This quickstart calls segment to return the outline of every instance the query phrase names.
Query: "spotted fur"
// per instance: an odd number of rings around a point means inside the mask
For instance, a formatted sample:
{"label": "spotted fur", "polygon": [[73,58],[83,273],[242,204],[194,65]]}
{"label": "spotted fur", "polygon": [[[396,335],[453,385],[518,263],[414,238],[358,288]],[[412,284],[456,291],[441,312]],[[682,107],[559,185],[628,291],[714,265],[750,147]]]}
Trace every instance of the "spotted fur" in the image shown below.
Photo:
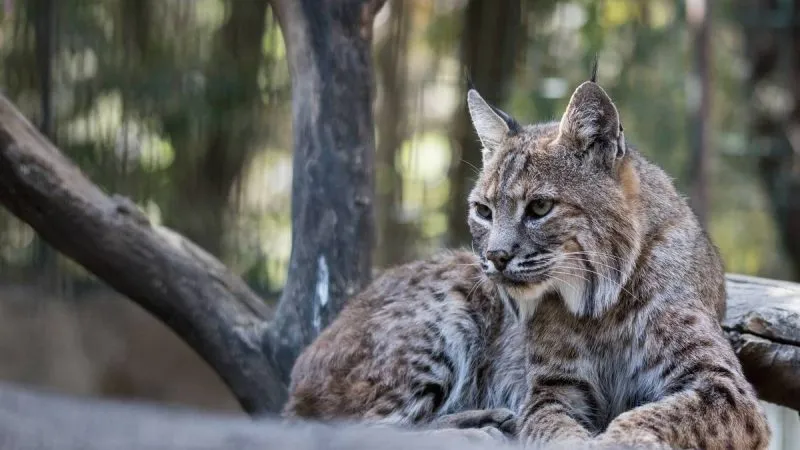
{"label": "spotted fur", "polygon": [[475,251],[481,255],[482,267],[495,286],[518,304],[526,332],[526,398],[519,412],[520,435],[528,442],[571,440],[703,449],[766,449],[770,436],[763,411],[719,325],[725,309],[724,273],[720,257],[683,198],[676,191],[667,175],[626,143],[617,108],[602,88],[590,80],[577,88],[560,122],[531,125],[515,131],[487,111],[493,111],[474,90],[469,95],[477,132],[489,130],[494,137],[484,152],[484,167],[470,196],[469,222]]}
{"label": "spotted fur", "polygon": [[380,276],[364,291],[350,300],[337,318],[301,355],[293,368],[289,402],[284,411],[284,416],[320,419],[357,419],[399,425],[425,425],[445,416],[473,409],[498,408],[520,405],[525,391],[518,386],[523,379],[521,330],[511,309],[507,308],[482,273],[477,257],[468,252],[447,252],[424,261],[419,261],[392,269]]}

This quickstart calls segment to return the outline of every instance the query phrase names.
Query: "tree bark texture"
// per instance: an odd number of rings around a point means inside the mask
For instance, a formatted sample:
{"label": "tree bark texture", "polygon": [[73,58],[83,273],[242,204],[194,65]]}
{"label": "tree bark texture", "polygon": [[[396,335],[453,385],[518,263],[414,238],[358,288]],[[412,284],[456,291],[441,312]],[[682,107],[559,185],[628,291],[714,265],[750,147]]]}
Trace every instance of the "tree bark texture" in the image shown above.
{"label": "tree bark texture", "polygon": [[742,363],[745,375],[754,386],[761,399],[800,411],[800,285],[792,283],[739,275],[727,275],[728,307],[723,326],[736,353]]}
{"label": "tree bark texture", "polygon": [[383,2],[379,0],[341,0],[320,2],[312,0],[273,0],[272,4],[284,35],[292,82],[293,133],[294,145],[292,203],[292,249],[287,280],[276,316],[274,350],[284,380],[288,379],[288,371],[298,354],[338,313],[346,299],[367,285],[371,274],[371,253],[374,236],[373,202],[374,190],[373,176],[375,145],[372,105],[374,86],[371,50],[373,20]]}

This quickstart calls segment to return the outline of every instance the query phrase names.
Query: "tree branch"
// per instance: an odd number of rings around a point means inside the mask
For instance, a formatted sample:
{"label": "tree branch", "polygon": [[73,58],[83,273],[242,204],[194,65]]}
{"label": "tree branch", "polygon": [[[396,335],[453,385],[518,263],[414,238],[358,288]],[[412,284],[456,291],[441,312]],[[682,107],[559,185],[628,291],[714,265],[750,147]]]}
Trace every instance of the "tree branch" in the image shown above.
{"label": "tree branch", "polygon": [[0,200],[11,212],[30,225],[49,243],[143,307],[174,330],[216,370],[248,411],[257,412],[282,404],[285,395],[275,367],[262,351],[262,341],[269,314],[266,305],[237,277],[231,274],[221,263],[187,240],[164,228],[152,226],[147,218],[126,198],[108,196],[86,178],[81,171],[33,127],[6,98],[0,96]]}

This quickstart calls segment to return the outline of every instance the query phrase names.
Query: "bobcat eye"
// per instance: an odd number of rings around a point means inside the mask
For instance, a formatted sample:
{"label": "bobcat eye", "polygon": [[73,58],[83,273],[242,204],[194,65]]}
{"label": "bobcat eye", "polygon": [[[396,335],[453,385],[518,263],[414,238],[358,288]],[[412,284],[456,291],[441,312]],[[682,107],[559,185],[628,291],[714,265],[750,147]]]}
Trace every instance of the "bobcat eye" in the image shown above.
{"label": "bobcat eye", "polygon": [[478,215],[483,218],[487,220],[491,220],[492,216],[492,212],[490,208],[486,205],[479,203],[475,203],[475,210]]}
{"label": "bobcat eye", "polygon": [[538,199],[531,202],[528,206],[526,211],[527,215],[535,219],[541,218],[548,214],[552,209],[554,205],[554,201],[550,199]]}

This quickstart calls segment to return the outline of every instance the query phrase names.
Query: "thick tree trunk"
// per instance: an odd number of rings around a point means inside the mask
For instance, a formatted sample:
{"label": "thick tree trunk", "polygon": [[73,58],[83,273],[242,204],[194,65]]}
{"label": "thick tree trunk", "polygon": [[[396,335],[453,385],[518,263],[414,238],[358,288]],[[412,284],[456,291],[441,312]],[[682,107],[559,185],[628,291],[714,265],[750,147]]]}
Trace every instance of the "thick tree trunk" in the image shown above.
{"label": "thick tree trunk", "polygon": [[[490,103],[499,106],[506,99],[508,84],[512,77],[513,66],[521,36],[521,3],[512,1],[470,0],[466,8],[461,42],[462,62],[482,96]],[[448,218],[448,246],[457,247],[466,245],[471,239],[466,219],[467,196],[471,187],[476,168],[481,166],[481,156],[479,142],[472,128],[466,106],[464,103],[458,110],[451,133],[451,142],[453,146],[453,154],[449,176],[451,182]]]}
{"label": "thick tree trunk", "polygon": [[374,87],[371,49],[373,18],[383,4],[382,0],[272,0],[286,42],[293,89],[293,125],[294,147],[292,205],[293,238],[288,277],[279,306],[275,332],[277,346],[274,350],[279,366],[287,370],[284,379],[297,355],[338,313],[346,299],[364,287],[370,279],[373,236],[373,174],[375,146],[372,102]]}

